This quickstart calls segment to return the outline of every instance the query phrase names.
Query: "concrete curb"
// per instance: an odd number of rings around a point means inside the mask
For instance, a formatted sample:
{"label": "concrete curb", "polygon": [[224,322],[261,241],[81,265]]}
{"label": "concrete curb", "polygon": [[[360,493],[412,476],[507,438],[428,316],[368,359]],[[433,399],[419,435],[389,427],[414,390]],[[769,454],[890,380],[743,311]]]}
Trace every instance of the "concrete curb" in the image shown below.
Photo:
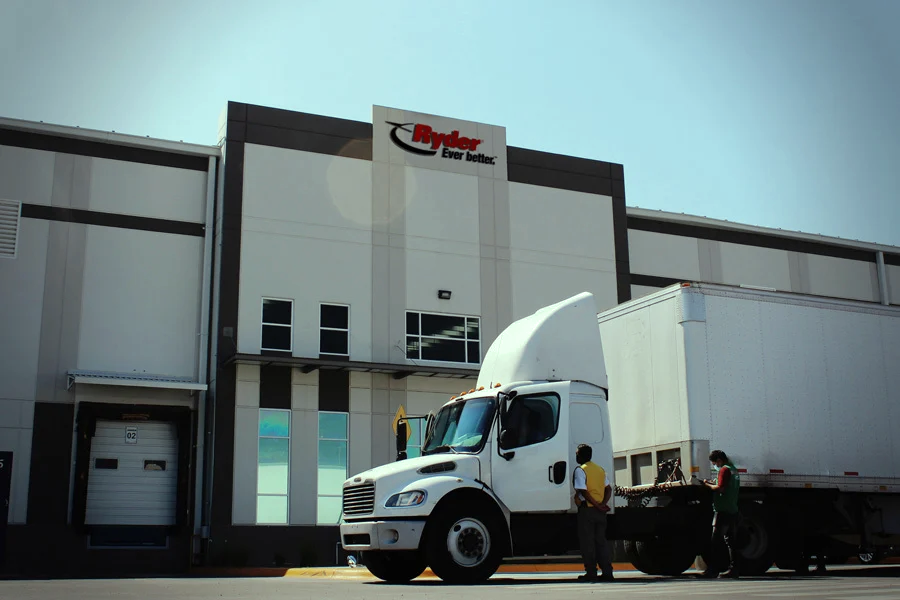
{"label": "concrete curb", "polygon": [[[288,577],[311,578],[348,579],[377,579],[363,566],[354,568],[344,567],[271,568],[197,568],[191,569],[191,575],[210,577]],[[585,570],[582,564],[513,564],[501,565],[497,572],[498,574],[507,573],[580,573]],[[634,566],[629,563],[613,563],[614,571],[634,571]],[[416,579],[438,579],[429,567]]]}

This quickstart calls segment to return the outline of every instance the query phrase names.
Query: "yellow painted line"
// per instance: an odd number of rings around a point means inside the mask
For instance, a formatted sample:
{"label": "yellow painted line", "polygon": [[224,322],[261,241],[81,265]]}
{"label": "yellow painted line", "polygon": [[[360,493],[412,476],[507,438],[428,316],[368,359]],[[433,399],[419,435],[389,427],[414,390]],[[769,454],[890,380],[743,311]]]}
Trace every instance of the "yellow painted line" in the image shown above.
{"label": "yellow painted line", "polygon": [[[231,577],[287,577],[310,578],[353,579],[365,579],[376,578],[363,566],[355,568],[341,567],[273,568],[199,568],[191,571],[198,575]],[[568,564],[504,564],[499,567],[497,573],[542,573],[565,572],[583,572],[583,565],[572,563]],[[613,563],[614,571],[629,570],[634,570],[634,566],[629,563]],[[428,567],[417,579],[438,578]]]}
{"label": "yellow painted line", "polygon": [[[217,577],[275,577],[320,578],[353,580],[364,579],[377,579],[363,566],[355,568],[343,567],[272,568],[257,567],[239,568],[217,567],[192,569],[191,573],[200,576]],[[496,573],[532,573],[583,572],[583,565],[579,563],[567,563],[563,564],[502,564]],[[613,563],[614,571],[630,571],[635,569],[631,563]],[[900,565],[900,557],[892,556],[881,560],[879,565]],[[417,579],[438,579],[429,567]],[[859,560],[854,557],[848,560],[848,564],[859,565]]]}

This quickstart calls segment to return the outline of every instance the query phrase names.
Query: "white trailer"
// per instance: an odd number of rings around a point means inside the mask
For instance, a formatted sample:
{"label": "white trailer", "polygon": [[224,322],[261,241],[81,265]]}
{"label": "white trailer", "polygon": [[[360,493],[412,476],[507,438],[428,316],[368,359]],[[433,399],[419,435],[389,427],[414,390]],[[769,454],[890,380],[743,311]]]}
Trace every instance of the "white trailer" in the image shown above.
{"label": "white trailer", "polygon": [[[710,477],[708,455],[712,449],[722,449],[733,459],[741,474],[742,557],[744,573],[761,573],[773,565],[804,571],[812,554],[836,558],[881,552],[900,541],[900,309],[881,305],[731,286],[684,282],[615,307],[598,315],[609,385],[609,402],[617,484],[630,487],[653,484],[660,462],[678,458],[685,474],[702,479]],[[661,544],[670,548],[671,540],[652,536],[641,543],[626,543],[626,549],[637,566],[648,572],[677,572],[688,558],[660,550]],[[654,497],[645,508],[666,506],[681,490]],[[641,503],[619,499],[620,505],[638,507]],[[618,537],[630,538],[628,530]]]}

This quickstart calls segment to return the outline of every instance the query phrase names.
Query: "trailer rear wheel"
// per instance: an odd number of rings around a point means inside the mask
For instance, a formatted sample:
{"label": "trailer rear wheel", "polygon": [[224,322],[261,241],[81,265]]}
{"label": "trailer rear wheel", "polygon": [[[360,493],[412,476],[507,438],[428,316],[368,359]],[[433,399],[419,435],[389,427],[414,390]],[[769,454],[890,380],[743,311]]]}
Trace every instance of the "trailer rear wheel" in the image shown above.
{"label": "trailer rear wheel", "polygon": [[416,578],[423,573],[427,566],[424,556],[419,551],[364,551],[363,556],[363,563],[368,570],[378,578],[391,583],[404,583]]}
{"label": "trailer rear wheel", "polygon": [[872,565],[880,563],[885,558],[885,551],[880,548],[875,548],[868,551],[862,550],[859,552],[857,557],[861,564],[866,565]]}
{"label": "trailer rear wheel", "polygon": [[696,560],[697,550],[689,541],[682,538],[668,537],[659,537],[649,540],[625,540],[624,545],[626,554],[633,565],[639,570],[650,575],[677,576],[690,569]]}
{"label": "trailer rear wheel", "polygon": [[775,561],[776,533],[766,515],[763,507],[755,503],[750,503],[741,506],[741,517],[737,530],[736,559],[741,575],[762,575],[772,567]]}

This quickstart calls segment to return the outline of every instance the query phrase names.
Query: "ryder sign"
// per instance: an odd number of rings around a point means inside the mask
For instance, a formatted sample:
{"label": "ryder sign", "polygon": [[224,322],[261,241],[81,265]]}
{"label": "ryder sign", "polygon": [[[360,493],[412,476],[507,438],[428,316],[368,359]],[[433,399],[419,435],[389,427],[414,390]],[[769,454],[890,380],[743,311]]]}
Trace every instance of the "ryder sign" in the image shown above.
{"label": "ryder sign", "polygon": [[480,139],[461,135],[458,130],[447,132],[437,131],[427,124],[421,123],[399,123],[386,121],[392,128],[390,134],[391,141],[397,146],[407,152],[423,156],[439,156],[444,159],[494,165],[497,157],[478,152],[478,148],[484,141]]}

